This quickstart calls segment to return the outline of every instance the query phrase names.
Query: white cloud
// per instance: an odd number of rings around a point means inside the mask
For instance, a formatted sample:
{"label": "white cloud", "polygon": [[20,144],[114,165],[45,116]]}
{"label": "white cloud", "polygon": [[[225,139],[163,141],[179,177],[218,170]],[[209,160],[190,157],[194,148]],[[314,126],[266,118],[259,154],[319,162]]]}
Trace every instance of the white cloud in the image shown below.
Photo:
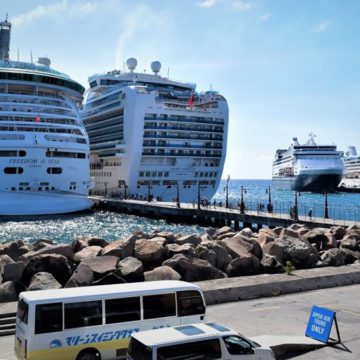
{"label": "white cloud", "polygon": [[74,18],[83,17],[91,13],[95,12],[100,5],[97,1],[78,2],[66,0],[62,0],[54,4],[48,5],[39,5],[25,14],[21,14],[11,19],[11,21],[15,26],[19,26],[31,23],[42,18],[48,18],[57,17],[63,13],[67,14],[69,16]]}
{"label": "white cloud", "polygon": [[260,15],[259,22],[263,22],[268,20],[272,15],[273,14],[269,12],[267,13],[266,13],[261,16]]}
{"label": "white cloud", "polygon": [[249,10],[252,6],[250,3],[240,0],[238,0],[233,2],[233,8],[237,11],[245,11]]}
{"label": "white cloud", "polygon": [[320,33],[325,31],[329,28],[330,24],[327,22],[321,22],[311,29],[312,32],[316,33]]}
{"label": "white cloud", "polygon": [[219,0],[203,0],[198,3],[198,5],[199,7],[204,8],[208,8],[212,7],[218,3],[219,3]]}

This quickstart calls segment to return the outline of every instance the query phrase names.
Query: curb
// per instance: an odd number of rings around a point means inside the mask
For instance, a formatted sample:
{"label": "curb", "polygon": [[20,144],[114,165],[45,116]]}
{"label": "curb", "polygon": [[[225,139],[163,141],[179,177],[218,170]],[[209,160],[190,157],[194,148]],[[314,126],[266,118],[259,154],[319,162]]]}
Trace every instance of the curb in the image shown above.
{"label": "curb", "polygon": [[196,283],[203,291],[207,305],[219,304],[234,301],[255,299],[263,297],[268,297],[307,291],[323,289],[339,286],[343,286],[355,284],[360,284],[360,267],[359,263],[340,267],[331,267],[302,270],[296,270],[291,275],[281,274],[265,274],[254,276],[249,276],[212,280],[197,282]]}

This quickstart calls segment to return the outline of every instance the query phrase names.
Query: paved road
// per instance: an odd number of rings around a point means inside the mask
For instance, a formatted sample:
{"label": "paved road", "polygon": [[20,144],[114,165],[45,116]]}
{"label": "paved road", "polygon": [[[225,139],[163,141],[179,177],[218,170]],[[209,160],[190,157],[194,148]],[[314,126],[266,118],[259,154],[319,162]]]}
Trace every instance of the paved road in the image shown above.
{"label": "paved road", "polygon": [[[351,360],[360,359],[360,284],[351,286],[335,288],[269,298],[215,305],[208,308],[208,320],[225,324],[248,336],[270,335],[304,335],[311,308],[315,304],[336,310],[341,336],[344,344],[352,353],[328,347],[294,357],[287,357],[299,360],[307,359],[311,360],[331,359]],[[14,360],[13,345],[14,340],[12,336],[0,338],[0,360]]]}

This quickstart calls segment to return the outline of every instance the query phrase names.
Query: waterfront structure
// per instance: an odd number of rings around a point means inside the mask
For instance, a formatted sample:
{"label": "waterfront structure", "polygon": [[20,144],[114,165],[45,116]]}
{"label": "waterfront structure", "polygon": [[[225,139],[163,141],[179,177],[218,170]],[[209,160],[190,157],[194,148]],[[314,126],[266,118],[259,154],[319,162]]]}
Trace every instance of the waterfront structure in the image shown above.
{"label": "waterfront structure", "polygon": [[38,63],[14,61],[8,59],[11,23],[5,21],[0,24],[0,99],[0,215],[32,215],[74,212],[89,208],[93,204],[87,197],[90,186],[89,153],[89,140],[79,115],[78,106],[82,102],[83,87],[66,75],[52,69],[48,58],[40,58]]}
{"label": "waterfront structure", "polygon": [[277,149],[273,165],[272,178],[274,187],[299,191],[324,192],[326,193],[335,191],[342,178],[344,167],[342,156],[343,152],[337,150],[336,145],[319,145],[315,143],[314,135],[310,133],[309,140],[304,144],[300,144],[295,136],[293,139],[293,143],[287,150],[283,149]]}
{"label": "waterfront structure", "polygon": [[90,139],[91,157],[91,174],[95,182],[94,194],[128,196],[150,200],[154,198],[162,201],[195,202],[201,197],[209,199],[215,194],[221,178],[226,152],[228,120],[228,107],[225,98],[215,91],[195,92],[196,85],[172,80],[159,75],[161,64],[155,60],[151,65],[153,74],[135,72],[137,61],[132,58],[127,61],[128,71],[124,72],[117,70],[104,74],[91,76],[89,80],[90,87],[85,98],[84,106],[81,113]]}

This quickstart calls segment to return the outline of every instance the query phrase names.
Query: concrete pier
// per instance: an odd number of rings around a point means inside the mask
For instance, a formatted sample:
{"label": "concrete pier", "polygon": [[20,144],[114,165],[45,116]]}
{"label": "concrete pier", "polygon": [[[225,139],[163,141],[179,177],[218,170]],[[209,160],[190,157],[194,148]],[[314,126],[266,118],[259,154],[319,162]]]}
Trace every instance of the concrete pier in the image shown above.
{"label": "concrete pier", "polygon": [[247,210],[241,213],[239,209],[228,209],[224,207],[215,206],[201,207],[198,209],[197,205],[185,203],[181,203],[179,208],[176,203],[168,202],[149,202],[141,200],[121,200],[96,196],[92,196],[91,199],[95,204],[95,208],[106,210],[154,218],[160,218],[172,222],[178,223],[197,224],[203,226],[221,227],[225,225],[231,226],[235,229],[246,227],[250,227],[258,230],[263,226],[272,227],[286,227],[295,222],[301,223],[311,228],[318,227],[349,226],[355,223],[352,221],[329,219],[317,217],[299,216],[297,221],[286,214],[276,213],[270,213],[262,211],[253,211]]}

